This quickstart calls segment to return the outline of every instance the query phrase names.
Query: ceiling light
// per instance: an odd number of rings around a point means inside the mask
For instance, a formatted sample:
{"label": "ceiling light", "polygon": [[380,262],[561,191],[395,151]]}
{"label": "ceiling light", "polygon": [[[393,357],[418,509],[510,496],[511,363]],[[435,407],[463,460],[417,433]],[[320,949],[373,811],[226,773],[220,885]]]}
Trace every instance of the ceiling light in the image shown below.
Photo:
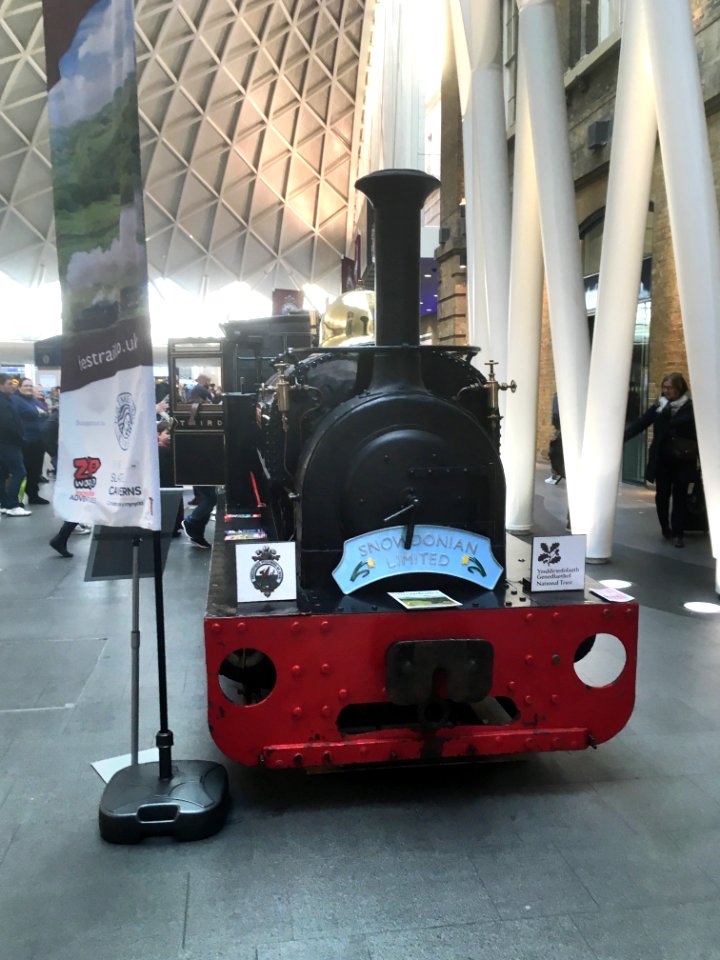
{"label": "ceiling light", "polygon": [[628,588],[632,586],[632,582],[620,579],[605,579],[598,581],[604,585],[604,586],[608,587],[621,590]]}

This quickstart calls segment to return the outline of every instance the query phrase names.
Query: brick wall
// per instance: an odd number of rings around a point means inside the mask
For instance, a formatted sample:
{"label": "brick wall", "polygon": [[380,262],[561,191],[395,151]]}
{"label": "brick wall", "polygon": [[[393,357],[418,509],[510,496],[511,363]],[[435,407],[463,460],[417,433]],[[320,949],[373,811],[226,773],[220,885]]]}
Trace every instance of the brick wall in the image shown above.
{"label": "brick wall", "polygon": [[[613,117],[619,43],[612,44],[586,73],[570,62],[574,30],[573,6],[579,0],[556,0],[561,54],[566,57],[565,68],[575,67],[566,77],[569,138],[575,180],[578,224],[605,205],[610,145],[591,150],[588,146],[588,126],[596,120]],[[456,205],[462,190],[462,137],[452,55],[444,77],[443,109],[452,108],[443,122],[443,225],[450,229],[451,237],[438,251],[441,279],[438,310],[438,336],[441,343],[466,343],[466,282],[459,265],[464,243],[464,233]],[[660,150],[656,154],[651,199],[654,205],[653,232],[652,314],[649,349],[649,374],[648,393],[651,400],[659,394],[661,379],[668,371],[679,370],[687,375],[687,364]],[[703,89],[708,115],[708,128],[717,189],[720,189],[720,0],[691,0]],[[547,460],[547,446],[552,433],[550,418],[552,396],[556,389],[550,327],[545,297],[543,311],[538,416],[538,456]]]}

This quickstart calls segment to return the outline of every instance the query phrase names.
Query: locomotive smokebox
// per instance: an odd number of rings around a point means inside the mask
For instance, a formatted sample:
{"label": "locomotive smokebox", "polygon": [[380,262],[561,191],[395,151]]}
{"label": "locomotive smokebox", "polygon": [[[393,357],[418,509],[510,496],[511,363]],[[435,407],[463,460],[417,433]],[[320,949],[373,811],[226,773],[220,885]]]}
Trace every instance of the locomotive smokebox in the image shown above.
{"label": "locomotive smokebox", "polygon": [[420,171],[410,170],[383,170],[368,175],[356,181],[356,187],[368,198],[374,209],[374,234],[376,293],[376,346],[417,346],[419,342],[420,236],[420,213],[429,195],[441,186],[436,178]]}

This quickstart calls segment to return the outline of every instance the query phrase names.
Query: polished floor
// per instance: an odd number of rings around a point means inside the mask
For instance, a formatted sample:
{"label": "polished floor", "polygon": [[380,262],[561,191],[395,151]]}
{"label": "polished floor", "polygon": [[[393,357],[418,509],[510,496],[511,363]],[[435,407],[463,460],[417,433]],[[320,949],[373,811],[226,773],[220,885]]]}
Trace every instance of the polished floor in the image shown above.
{"label": "polished floor", "polygon": [[[190,845],[155,839],[138,846],[109,846],[97,834],[97,811],[104,785],[91,762],[128,752],[130,735],[130,585],[127,580],[83,582],[90,537],[71,537],[74,559],[62,560],[46,546],[57,525],[49,507],[35,507],[31,517],[0,521],[0,957],[4,960],[397,960],[708,960],[720,957],[720,617],[688,613],[685,600],[714,600],[714,567],[707,536],[690,535],[683,551],[659,538],[650,491],[622,486],[614,562],[588,571],[594,576],[624,578],[642,604],[637,706],[630,724],[616,739],[594,751],[476,767],[345,773],[321,776],[238,769],[228,762],[234,805],[228,822],[216,837]],[[166,573],[170,711],[177,759],[220,759],[205,723],[202,627],[209,557],[184,539],[172,542]],[[143,580],[141,594],[141,748],[152,746],[158,724],[151,582]],[[565,485],[548,486],[538,471],[536,532],[564,532]]]}

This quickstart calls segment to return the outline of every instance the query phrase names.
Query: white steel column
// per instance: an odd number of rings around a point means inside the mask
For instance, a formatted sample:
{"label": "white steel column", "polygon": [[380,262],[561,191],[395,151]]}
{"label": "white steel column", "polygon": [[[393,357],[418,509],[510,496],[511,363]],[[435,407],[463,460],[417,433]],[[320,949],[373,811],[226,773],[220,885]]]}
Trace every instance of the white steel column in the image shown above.
{"label": "white steel column", "polygon": [[422,4],[418,3],[419,10],[409,10],[402,0],[385,0],[377,8],[373,40],[373,59],[366,97],[365,115],[369,142],[364,150],[365,167],[370,170],[393,168],[405,168],[416,169],[422,166],[423,137],[421,128],[420,59],[418,48],[418,37],[422,28]]}
{"label": "white steel column", "polygon": [[467,338],[469,344],[480,347],[481,352],[477,362],[480,366],[489,356],[489,331],[485,282],[485,261],[481,230],[470,212],[476,209],[476,199],[474,186],[475,142],[473,126],[472,91],[470,54],[459,0],[449,0],[450,23],[452,28],[462,121],[465,200],[467,316]]}
{"label": "white steel column", "polygon": [[474,233],[482,237],[482,245],[490,356],[480,357],[480,363],[489,360],[497,360],[499,380],[510,379],[507,363],[507,335],[510,256],[510,196],[502,66],[502,30],[500,5],[497,0],[459,0],[468,48],[471,79],[470,84],[469,118],[472,125],[473,152],[470,165],[465,158],[466,184],[471,179],[473,204],[466,204],[466,227],[472,221]]}
{"label": "white steel column", "polygon": [[720,228],[694,34],[688,0],[643,0],[656,93],[659,134],[664,168],[683,322],[710,527],[711,544],[716,563],[716,591],[720,593],[720,391]]}
{"label": "white steel column", "polygon": [[622,458],[624,430],[639,287],[657,134],[656,113],[648,46],[641,0],[626,0],[615,109],[612,147],[595,326],[592,347],[583,451],[583,472],[588,509],[587,556],[589,561],[600,562],[611,558],[615,513]]}
{"label": "white steel column", "polygon": [[515,136],[508,340],[508,368],[518,385],[517,392],[507,394],[503,434],[509,440],[502,445],[502,457],[507,481],[506,526],[510,532],[529,532],[532,528],[535,478],[539,368],[542,310],[543,274],[542,250],[537,189],[524,64],[522,58],[518,64]]}
{"label": "white steel column", "polygon": [[581,450],[589,368],[589,342],[584,295],[564,90],[555,11],[553,0],[519,0],[519,55],[525,62],[538,187],[540,216],[553,349],[571,520],[574,532],[585,532],[584,508],[581,469]]}

